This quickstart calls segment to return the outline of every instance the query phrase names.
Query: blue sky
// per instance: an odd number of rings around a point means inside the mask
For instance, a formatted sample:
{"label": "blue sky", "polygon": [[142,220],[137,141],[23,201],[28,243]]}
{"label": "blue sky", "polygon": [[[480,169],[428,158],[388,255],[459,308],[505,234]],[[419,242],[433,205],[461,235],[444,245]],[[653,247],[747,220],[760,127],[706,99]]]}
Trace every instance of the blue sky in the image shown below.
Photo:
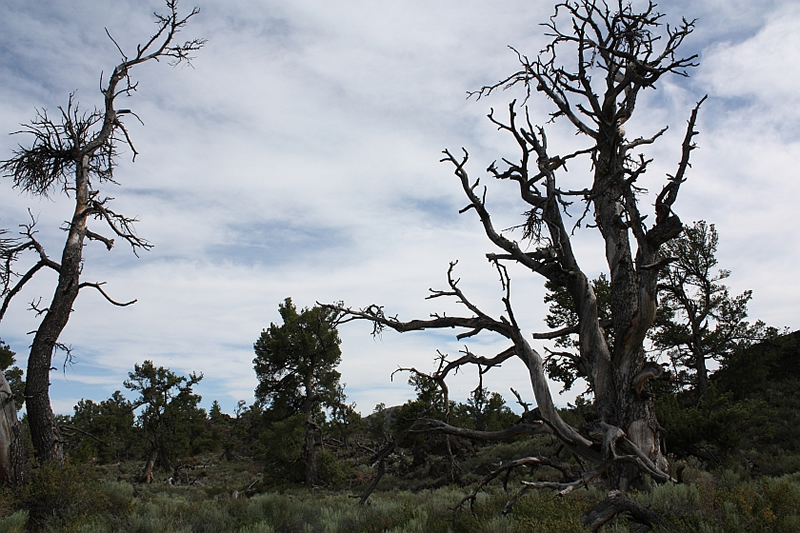
{"label": "blue sky", "polygon": [[[467,91],[498,80],[517,68],[509,44],[532,56],[545,44],[539,24],[552,13],[552,3],[539,0],[380,1],[240,0],[236,2],[197,2],[201,10],[183,36],[209,39],[189,69],[153,63],[133,72],[140,90],[120,106],[132,108],[145,123],[127,122],[140,156],[122,155],[117,173],[120,185],[106,190],[119,211],[139,218],[138,232],[156,246],[138,259],[121,244],[110,253],[95,242],[86,249],[85,281],[104,281],[116,300],[139,299],[131,308],[113,308],[95,293],[82,294],[61,340],[72,347],[77,363],[63,370],[57,353],[51,391],[55,410],[68,413],[80,398],[104,399],[121,386],[133,364],[148,359],[181,373],[204,372],[198,390],[208,405],[215,398],[230,412],[238,399],[253,400],[252,345],[264,327],[278,320],[277,305],[289,296],[301,307],[338,299],[356,307],[378,302],[402,318],[423,317],[453,305],[424,300],[429,287],[443,288],[448,262],[457,260],[463,289],[488,310],[500,309],[498,278],[483,257],[490,249],[472,212],[458,215],[464,201],[450,167],[439,163],[441,149],[469,149],[476,178],[495,159],[513,155],[513,144],[484,119],[490,108],[503,109],[520,93],[500,93],[479,101],[465,99]],[[685,122],[693,103],[706,94],[689,180],[683,186],[675,209],[685,222],[702,219],[715,223],[720,234],[719,265],[734,272],[728,282],[734,294],[752,288],[751,316],[779,327],[800,328],[800,288],[794,271],[800,262],[800,241],[796,232],[797,162],[800,158],[800,8],[794,0],[661,1],[668,22],[697,17],[697,30],[687,41],[685,51],[701,55],[691,78],[672,78],[640,99],[637,115],[626,126],[629,136],[651,135],[665,124],[671,129],[647,154],[655,159],[644,185],[654,192],[677,163]],[[84,109],[100,104],[99,76],[114,67],[119,57],[104,28],[128,51],[148,36],[159,1],[3,0],[0,21],[0,132],[14,132],[40,108],[55,110],[73,91]],[[413,395],[404,378],[388,379],[397,366],[431,367],[436,348],[453,354],[464,347],[447,332],[371,337],[365,323],[342,327],[342,373],[349,397],[366,413],[377,403],[396,404]],[[0,227],[14,228],[26,220],[28,207],[38,218],[39,236],[53,256],[61,252],[61,223],[69,217],[70,201],[21,196],[6,177],[0,181]],[[37,320],[27,308],[31,299],[52,294],[54,276],[40,275],[15,301],[0,326],[0,335],[23,359]],[[517,312],[530,332],[544,329],[541,281],[521,271],[512,270]],[[523,208],[509,190],[491,183],[489,204],[499,225],[516,225]],[[487,376],[486,385],[508,396],[509,385],[532,397],[521,366],[509,365]],[[582,264],[593,276],[603,271],[602,244],[590,229],[577,236]],[[564,128],[549,128],[551,146],[574,147],[581,140]],[[469,371],[452,386],[458,400],[475,386]],[[532,117],[542,123],[551,107],[536,97],[530,103]],[[0,135],[0,160],[24,137]],[[475,339],[469,347],[489,353],[499,346],[494,339]],[[587,176],[577,164],[566,178],[578,183]]]}

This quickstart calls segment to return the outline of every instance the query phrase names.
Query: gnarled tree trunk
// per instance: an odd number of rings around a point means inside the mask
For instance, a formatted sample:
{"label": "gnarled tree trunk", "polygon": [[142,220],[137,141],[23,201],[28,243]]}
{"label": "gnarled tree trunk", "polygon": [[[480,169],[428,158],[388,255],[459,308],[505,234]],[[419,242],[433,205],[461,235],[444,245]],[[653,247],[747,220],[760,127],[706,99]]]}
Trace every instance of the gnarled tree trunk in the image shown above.
{"label": "gnarled tree trunk", "polygon": [[[630,4],[619,3],[617,11],[591,0],[557,3],[555,15],[544,24],[552,41],[534,60],[518,53],[521,69],[504,80],[475,92],[479,97],[515,85],[523,85],[529,98],[534,90],[545,95],[555,107],[551,120],[567,120],[588,144],[582,149],[556,155],[550,148],[544,127],[533,125],[527,111],[520,119],[515,102],[510,103],[506,122],[489,113],[490,122],[513,138],[521,154],[517,162],[503,157],[503,169],[492,163],[488,169],[490,176],[513,185],[526,208],[521,240],[514,240],[511,233],[496,228],[486,205],[487,189],[467,173],[468,152],[458,158],[445,149],[443,161],[452,163],[468,202],[461,212],[475,211],[486,235],[499,252],[486,254],[499,272],[504,291],[502,316],[491,317],[461,291],[451,265],[446,290],[432,290],[429,298],[451,297],[468,309],[466,316],[433,315],[431,319],[404,321],[386,315],[376,304],[359,310],[332,304],[347,320],[364,319],[401,332],[434,328],[460,328],[459,341],[488,331],[506,338],[512,346],[493,356],[481,356],[464,349],[461,357],[446,361],[434,377],[442,379],[465,364],[479,365],[483,372],[516,356],[527,366],[539,411],[548,428],[573,450],[597,463],[577,479],[561,483],[525,483],[529,486],[560,486],[563,493],[605,474],[617,488],[627,489],[642,472],[661,482],[670,478],[661,444],[661,434],[648,384],[653,379],[665,379],[667,371],[646,359],[644,341],[657,313],[657,274],[667,259],[661,256],[662,245],[680,234],[683,225],[671,209],[689,166],[699,102],[690,115],[677,169],[654,200],[655,214],[647,222],[639,207],[643,189],[636,184],[651,162],[642,155],[632,156],[633,150],[656,141],[667,129],[629,141],[622,126],[634,113],[638,91],[654,87],[661,76],[671,73],[684,75],[696,56],[679,58],[677,49],[694,28],[689,20],[663,31],[653,2],[637,13]],[[561,354],[590,386],[599,419],[590,428],[575,428],[566,423],[555,408],[543,366],[543,360],[516,322],[506,263],[517,264],[544,278],[548,285],[567,292],[571,300],[570,318],[561,329],[532,335],[535,340],[573,339],[579,352]],[[598,295],[574,253],[572,237],[587,216],[593,216],[603,242],[610,281],[610,318],[602,319]],[[589,158],[584,188],[562,187],[558,179],[570,160]],[[571,227],[564,223],[568,208],[576,199],[583,202],[583,215]],[[565,49],[574,56],[570,66],[559,62]]]}
{"label": "gnarled tree trunk", "polygon": [[[317,424],[313,421],[314,407],[313,392],[307,392],[307,396],[303,401],[304,427],[304,443],[303,450],[304,472],[305,483],[308,487],[312,487],[318,483],[317,447],[316,440]],[[312,391],[311,377],[307,376],[305,383],[306,391]]]}
{"label": "gnarled tree trunk", "polygon": [[0,372],[0,478],[5,485],[19,485],[23,481],[25,460],[21,428],[17,415],[13,394],[8,382],[2,372]]}
{"label": "gnarled tree trunk", "polygon": [[[130,110],[115,110],[115,99],[122,94],[130,96],[137,86],[130,76],[130,70],[137,65],[154,59],[169,58],[174,64],[190,61],[190,52],[198,50],[205,42],[197,39],[176,45],[172,40],[197,10],[184,17],[178,16],[176,0],[165,0],[169,13],[165,15],[156,14],[157,30],[145,44],[137,47],[135,55],[128,57],[119,48],[122,58],[101,89],[105,106],[90,112],[80,112],[71,94],[66,108],[59,108],[60,118],[52,118],[42,111],[22,132],[34,136],[31,148],[18,148],[11,159],[2,162],[0,169],[14,180],[14,187],[37,196],[47,196],[54,190],[61,190],[76,202],[60,264],[51,260],[35,237],[35,220],[23,227],[24,240],[4,252],[3,261],[7,269],[25,250],[34,250],[40,258],[27,272],[18,274],[18,281],[12,288],[8,283],[14,276],[4,275],[0,320],[8,308],[9,302],[41,268],[46,267],[58,272],[58,283],[48,308],[35,310],[44,316],[35,334],[28,360],[25,394],[28,417],[36,456],[43,461],[64,462],[63,442],[50,404],[49,379],[54,349],[61,347],[58,340],[67,324],[79,291],[87,287],[96,289],[112,304],[123,306],[134,302],[120,303],[112,300],[101,287],[102,283],[80,282],[83,263],[83,248],[87,239],[102,242],[110,251],[116,237],[125,240],[134,249],[149,249],[151,245],[136,235],[133,226],[135,220],[112,211],[106,204],[112,199],[101,197],[97,185],[113,181],[119,140],[126,142],[135,156],[136,151],[120,118]],[[109,238],[89,230],[86,223],[90,218],[101,221],[115,238]]]}
{"label": "gnarled tree trunk", "polygon": [[80,288],[80,276],[82,268],[82,255],[87,227],[87,216],[89,212],[89,179],[87,167],[89,156],[82,157],[76,167],[74,187],[76,207],[69,229],[60,264],[58,283],[50,304],[34,337],[28,361],[25,392],[27,410],[32,441],[38,458],[43,461],[51,461],[64,462],[63,441],[50,402],[49,391],[52,357],[60,336],[67,324]]}

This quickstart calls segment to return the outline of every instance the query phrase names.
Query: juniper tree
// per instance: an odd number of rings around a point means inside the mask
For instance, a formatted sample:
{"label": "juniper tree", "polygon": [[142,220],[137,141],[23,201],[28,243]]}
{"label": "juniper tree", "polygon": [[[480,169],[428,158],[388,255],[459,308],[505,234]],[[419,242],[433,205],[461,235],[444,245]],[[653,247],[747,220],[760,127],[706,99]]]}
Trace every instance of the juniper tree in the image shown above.
{"label": "juniper tree", "polygon": [[193,392],[193,387],[202,380],[203,374],[192,373],[188,376],[180,376],[161,366],[157,367],[151,361],[147,360],[140,364],[134,365],[134,371],[129,373],[129,379],[123,383],[126,388],[139,394],[133,402],[133,409],[141,409],[137,418],[137,424],[142,431],[146,440],[147,454],[146,464],[140,476],[141,481],[150,482],[154,479],[153,470],[157,463],[172,475],[175,470],[174,460],[190,453],[196,448],[199,440],[205,438],[207,415],[199,406],[202,397]]}
{"label": "juniper tree", "polygon": [[254,346],[256,356],[253,361],[257,378],[259,382],[255,390],[255,397],[266,405],[268,417],[272,422],[284,421],[292,417],[302,417],[303,430],[302,459],[305,483],[311,487],[318,482],[317,449],[318,419],[324,407],[333,408],[344,404],[343,388],[340,383],[340,374],[336,369],[341,359],[340,340],[335,325],[337,314],[328,309],[317,306],[298,311],[291,299],[287,298],[278,308],[284,324],[271,323],[269,328],[263,331]]}
{"label": "juniper tree", "polygon": [[705,394],[709,385],[709,361],[723,362],[738,349],[774,336],[778,332],[761,321],[747,322],[748,304],[752,297],[752,291],[748,290],[736,296],[730,294],[728,287],[721,282],[730,276],[729,270],[719,268],[716,256],[719,238],[714,224],[699,221],[685,227],[682,235],[666,244],[664,254],[670,258],[670,264],[662,269],[659,285],[660,303],[656,326],[651,334],[655,349],[667,356],[677,370],[679,386],[692,388],[699,398]]}

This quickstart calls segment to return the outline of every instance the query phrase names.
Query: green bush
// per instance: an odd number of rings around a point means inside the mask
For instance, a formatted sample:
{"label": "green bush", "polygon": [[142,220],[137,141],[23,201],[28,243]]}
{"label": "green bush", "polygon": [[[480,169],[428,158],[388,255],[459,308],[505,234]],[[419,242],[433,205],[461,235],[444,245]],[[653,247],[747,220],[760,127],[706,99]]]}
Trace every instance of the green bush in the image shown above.
{"label": "green bush", "polygon": [[514,505],[513,512],[517,524],[517,531],[535,531],[539,533],[583,533],[587,529],[580,523],[580,517],[595,503],[594,498],[584,491],[567,497],[558,497],[554,491],[531,491]]}
{"label": "green bush", "polygon": [[[530,479],[535,473],[523,471],[510,479],[507,493],[497,481],[478,494],[474,505],[452,511],[470,489],[454,486],[414,492],[398,490],[375,492],[363,507],[348,493],[295,487],[281,493],[269,492],[248,497],[243,494],[248,483],[232,476],[232,469],[250,479],[257,467],[241,468],[224,461],[208,469],[210,476],[199,481],[209,486],[154,484],[133,486],[124,482],[99,480],[99,472],[113,479],[126,469],[67,464],[63,469],[47,466],[32,470],[29,484],[7,498],[9,502],[16,500],[16,508],[8,507],[0,521],[0,532],[31,530],[71,533],[152,532],[197,532],[226,531],[248,533],[424,532],[428,533],[515,532],[569,533],[587,531],[579,520],[587,510],[605,498],[605,493],[595,488],[576,491],[562,497],[550,490],[531,491],[520,497],[507,517],[501,514],[507,500],[520,488],[519,478]],[[703,469],[699,460],[691,459],[675,464],[683,467],[682,483],[660,485],[647,492],[632,492],[628,495],[666,518],[670,531],[729,533],[741,531],[765,531],[783,533],[800,531],[800,473],[771,478],[755,476],[747,467],[737,463],[711,472]],[[532,439],[498,447],[496,455],[525,451],[524,446],[549,446],[547,439]],[[623,515],[603,527],[603,533],[629,533],[637,530]],[[239,486],[239,494],[208,492],[218,478],[225,486]],[[493,455],[484,447],[485,460]],[[11,513],[30,508],[30,513]]]}
{"label": "green bush", "polygon": [[296,484],[304,482],[304,467],[302,459],[305,430],[305,415],[299,414],[273,423],[260,434],[260,443],[263,448],[265,461],[264,472],[264,482],[267,487],[278,487],[290,484]]}
{"label": "green bush", "polygon": [[23,533],[29,518],[29,512],[25,510],[14,512],[11,516],[4,518],[0,518],[0,533]]}
{"label": "green bush", "polygon": [[317,455],[319,477],[321,482],[332,487],[341,487],[352,474],[353,469],[351,465],[339,460],[335,454],[327,450],[320,450]]}
{"label": "green bush", "polygon": [[749,480],[749,475],[741,469],[722,469],[712,476],[707,474],[695,476],[691,483],[662,485],[649,492],[634,494],[633,498],[657,512],[670,521],[674,531],[703,531],[725,533],[734,533],[742,531],[769,531],[773,533],[788,533],[800,530],[800,484],[795,477],[765,478],[758,480]]}
{"label": "green bush", "polygon": [[263,522],[255,524],[246,526],[239,529],[237,533],[274,533],[275,531],[273,527]]}
{"label": "green bush", "polygon": [[30,469],[28,482],[20,489],[20,507],[29,511],[31,519],[36,523],[50,526],[67,523],[80,523],[90,516],[103,516],[110,513],[124,514],[132,508],[132,490],[122,488],[122,484],[107,485],[100,482],[94,470],[77,466],[68,462],[63,466],[53,463],[47,463]]}
{"label": "green bush", "polygon": [[750,399],[734,401],[733,392],[719,393],[713,383],[700,402],[682,406],[682,397],[678,394],[665,394],[656,400],[656,411],[659,422],[667,431],[667,446],[670,451],[679,455],[697,454],[704,446],[711,446],[716,455],[727,454],[734,450],[754,431],[766,436],[773,432],[771,421],[772,413],[766,402]]}

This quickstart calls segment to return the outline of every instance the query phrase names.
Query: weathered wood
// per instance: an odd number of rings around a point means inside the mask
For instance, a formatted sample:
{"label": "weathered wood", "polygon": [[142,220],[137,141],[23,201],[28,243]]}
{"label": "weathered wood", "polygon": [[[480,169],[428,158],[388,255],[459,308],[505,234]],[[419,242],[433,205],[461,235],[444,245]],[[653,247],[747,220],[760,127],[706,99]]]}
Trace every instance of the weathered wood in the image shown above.
{"label": "weathered wood", "polygon": [[[686,20],[664,31],[652,0],[635,11],[631,3],[602,7],[592,0],[557,3],[555,15],[544,23],[552,42],[534,59],[518,52],[520,69],[499,82],[473,93],[480,97],[517,84],[526,88],[528,97],[542,93],[555,107],[549,118],[569,122],[586,144],[582,149],[557,154],[549,147],[545,127],[533,125],[527,110],[510,103],[506,120],[489,113],[491,123],[511,138],[519,151],[519,160],[502,157],[502,163],[491,163],[488,175],[515,188],[526,207],[521,240],[514,240],[512,232],[496,227],[488,208],[487,188],[467,171],[468,151],[457,155],[445,149],[442,161],[450,164],[468,202],[460,213],[475,213],[488,240],[499,249],[487,256],[497,270],[504,293],[502,314],[490,317],[460,289],[451,263],[446,290],[432,290],[429,298],[450,297],[467,310],[462,315],[434,314],[429,319],[404,321],[385,314],[382,307],[374,305],[359,309],[333,305],[348,320],[371,320],[377,334],[384,326],[400,332],[450,328],[458,329],[457,340],[488,332],[508,339],[513,346],[493,356],[465,355],[449,361],[437,378],[466,365],[476,365],[482,373],[515,356],[525,364],[537,406],[545,423],[571,450],[596,463],[591,473],[602,471],[613,485],[624,490],[643,479],[642,472],[662,481],[669,478],[652,396],[641,393],[647,362],[644,342],[656,315],[658,268],[661,245],[680,233],[682,224],[672,209],[688,170],[700,100],[690,114],[676,174],[667,178],[655,201],[654,218],[642,213],[640,177],[646,172],[650,160],[632,154],[633,148],[654,143],[665,131],[628,141],[623,126],[634,113],[637,95],[668,74],[685,75],[697,56],[680,57],[676,52],[695,24]],[[577,374],[589,383],[601,429],[599,440],[589,438],[564,421],[555,407],[541,357],[515,319],[507,267],[510,261],[570,295],[575,319],[552,332],[535,335],[534,339],[552,339],[558,335],[577,335],[577,353],[569,356]],[[579,262],[572,238],[584,219],[591,216],[602,240],[610,281],[610,317],[602,317],[597,292]],[[558,182],[566,162],[576,158],[589,159],[582,189],[563,191]],[[577,198],[583,202],[584,213],[576,222],[566,222],[567,208]],[[565,489],[575,485],[570,481],[559,484]],[[566,62],[561,54],[575,54]],[[624,453],[617,456],[617,443]]]}
{"label": "weathered wood", "polygon": [[24,452],[21,428],[17,415],[14,399],[10,386],[3,373],[0,370],[0,479],[3,484],[15,486],[22,483],[24,474]]}
{"label": "weathered wood", "polygon": [[651,527],[658,525],[664,528],[668,526],[667,522],[659,514],[645,506],[634,501],[624,496],[620,493],[615,492],[610,494],[607,498],[586,512],[581,518],[581,523],[589,528],[593,531],[596,531],[618,515],[624,513],[628,515],[632,521]]}
{"label": "weathered wood", "polygon": [[115,241],[87,228],[89,219],[100,221],[112,235],[129,243],[134,251],[151,248],[149,243],[137,236],[133,226],[136,220],[111,211],[96,186],[114,180],[115,158],[120,140],[126,143],[135,156],[136,152],[121,117],[131,111],[115,109],[116,97],[130,94],[138,87],[130,76],[131,68],[149,61],[170,58],[174,64],[190,61],[189,54],[203,46],[205,40],[197,39],[175,45],[172,39],[199,10],[193,9],[185,18],[178,15],[176,0],[166,0],[168,15],[156,14],[157,30],[144,45],[137,46],[135,54],[126,55],[112,38],[122,57],[101,89],[104,102],[102,109],[87,113],[80,112],[72,94],[65,108],[59,108],[60,118],[51,118],[44,110],[20,132],[32,135],[34,139],[31,148],[18,148],[11,159],[0,162],[1,172],[13,178],[14,187],[37,196],[47,196],[54,190],[63,190],[74,202],[73,214],[68,226],[60,263],[50,260],[34,236],[35,220],[23,226],[25,241],[9,250],[6,259],[7,268],[25,250],[36,250],[40,260],[22,276],[13,288],[4,287],[0,318],[5,312],[10,301],[39,269],[45,266],[59,273],[57,285],[47,308],[32,307],[43,317],[34,337],[28,359],[25,393],[27,412],[35,454],[43,462],[52,461],[64,463],[63,441],[49,399],[50,374],[54,352],[60,346],[58,339],[68,322],[79,292],[83,288],[95,288],[112,304],[123,306],[131,304],[117,302],[110,298],[99,283],[81,283],[84,248],[88,240],[101,241],[110,251]]}

